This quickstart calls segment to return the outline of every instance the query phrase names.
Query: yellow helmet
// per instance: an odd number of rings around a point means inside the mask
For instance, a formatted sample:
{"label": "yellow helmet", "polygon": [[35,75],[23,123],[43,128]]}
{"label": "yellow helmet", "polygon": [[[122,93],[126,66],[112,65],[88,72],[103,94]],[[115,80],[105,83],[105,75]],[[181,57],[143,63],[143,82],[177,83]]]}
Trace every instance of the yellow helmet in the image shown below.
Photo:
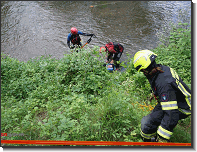
{"label": "yellow helmet", "polygon": [[134,62],[133,60],[134,67],[138,72],[143,69],[145,69],[154,61],[157,56],[158,55],[149,50],[140,50],[142,51],[138,51],[134,56]]}

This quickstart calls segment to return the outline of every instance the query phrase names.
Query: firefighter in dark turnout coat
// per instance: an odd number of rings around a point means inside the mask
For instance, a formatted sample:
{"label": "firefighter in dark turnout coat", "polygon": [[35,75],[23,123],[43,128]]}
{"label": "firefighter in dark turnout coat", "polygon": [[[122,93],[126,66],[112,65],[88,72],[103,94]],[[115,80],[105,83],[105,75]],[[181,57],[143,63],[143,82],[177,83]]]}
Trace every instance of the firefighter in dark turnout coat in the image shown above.
{"label": "firefighter in dark turnout coat", "polygon": [[191,115],[191,91],[188,87],[182,80],[176,72],[172,68],[160,64],[156,64],[155,59],[157,56],[156,54],[148,50],[143,50],[137,52],[134,57],[134,66],[138,72],[142,71],[149,81],[153,92],[156,98],[157,96],[157,104],[153,110],[150,114],[142,118],[141,123],[141,136],[144,141],[152,141],[151,139],[157,138],[156,142],[157,141],[162,142],[169,142],[170,138],[173,133],[173,129],[177,124],[180,119],[184,119]]}

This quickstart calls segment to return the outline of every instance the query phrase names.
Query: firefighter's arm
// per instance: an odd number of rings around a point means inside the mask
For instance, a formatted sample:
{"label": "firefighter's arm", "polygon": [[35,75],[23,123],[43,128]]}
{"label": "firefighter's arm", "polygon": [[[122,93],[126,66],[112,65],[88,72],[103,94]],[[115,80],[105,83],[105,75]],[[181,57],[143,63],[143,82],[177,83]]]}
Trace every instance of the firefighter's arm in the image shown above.
{"label": "firefighter's arm", "polygon": [[84,32],[78,31],[79,36],[80,35],[89,36],[93,36],[95,34],[82,33]]}
{"label": "firefighter's arm", "polygon": [[70,39],[71,35],[69,34],[67,38],[67,44],[70,49]]}
{"label": "firefighter's arm", "polygon": [[158,135],[162,137],[164,139],[169,140],[172,134],[173,134],[173,130],[174,128],[177,124],[179,120],[179,113],[177,101],[176,97],[176,93],[175,91],[170,84],[167,84],[164,88],[163,87],[161,92],[159,95],[160,101],[163,112],[164,110],[164,115],[160,125],[157,131]]}
{"label": "firefighter's arm", "polygon": [[67,44],[70,49],[70,41],[67,41]]}

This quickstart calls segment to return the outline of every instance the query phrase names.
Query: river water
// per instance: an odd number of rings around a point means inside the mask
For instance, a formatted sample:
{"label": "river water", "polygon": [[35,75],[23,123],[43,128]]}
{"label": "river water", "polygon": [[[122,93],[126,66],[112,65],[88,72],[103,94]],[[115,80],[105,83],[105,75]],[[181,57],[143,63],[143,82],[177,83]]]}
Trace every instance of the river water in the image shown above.
{"label": "river water", "polygon": [[[74,26],[79,30],[85,33],[94,33],[98,38],[92,38],[92,42],[84,47],[89,48],[94,48],[94,46],[102,46],[109,42],[120,42],[125,48],[122,60],[126,59],[126,52],[128,52],[131,56],[140,49],[153,49],[158,46],[161,35],[168,35],[171,27],[171,23],[176,25],[179,22],[190,23],[191,17],[191,1],[1,1],[1,51],[6,54],[8,54],[12,57],[19,59],[19,61],[25,61],[43,55],[50,55],[56,58],[62,58],[65,53],[71,53],[67,45],[67,37],[70,31],[70,28]],[[88,40],[89,36],[81,36],[82,40],[84,43]]]}

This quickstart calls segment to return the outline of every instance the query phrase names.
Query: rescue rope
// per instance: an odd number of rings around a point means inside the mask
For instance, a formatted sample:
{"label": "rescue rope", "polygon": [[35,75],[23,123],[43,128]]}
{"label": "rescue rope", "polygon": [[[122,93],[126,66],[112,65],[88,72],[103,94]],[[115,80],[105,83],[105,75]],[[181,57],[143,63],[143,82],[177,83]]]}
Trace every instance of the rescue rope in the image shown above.
{"label": "rescue rope", "polygon": [[[144,102],[144,105],[141,104],[137,102],[139,108],[143,110],[144,112],[144,110],[149,111],[151,111],[155,108],[152,106],[156,106],[155,105],[151,106],[153,105],[148,105]],[[131,104],[134,106],[134,103]]]}
{"label": "rescue rope", "polygon": [[191,143],[168,143],[150,142],[130,142],[112,141],[62,141],[40,140],[1,140],[1,144],[26,144],[31,146],[32,145],[114,145],[118,146],[123,145],[137,145],[142,146],[146,145],[159,146],[191,146]]}

